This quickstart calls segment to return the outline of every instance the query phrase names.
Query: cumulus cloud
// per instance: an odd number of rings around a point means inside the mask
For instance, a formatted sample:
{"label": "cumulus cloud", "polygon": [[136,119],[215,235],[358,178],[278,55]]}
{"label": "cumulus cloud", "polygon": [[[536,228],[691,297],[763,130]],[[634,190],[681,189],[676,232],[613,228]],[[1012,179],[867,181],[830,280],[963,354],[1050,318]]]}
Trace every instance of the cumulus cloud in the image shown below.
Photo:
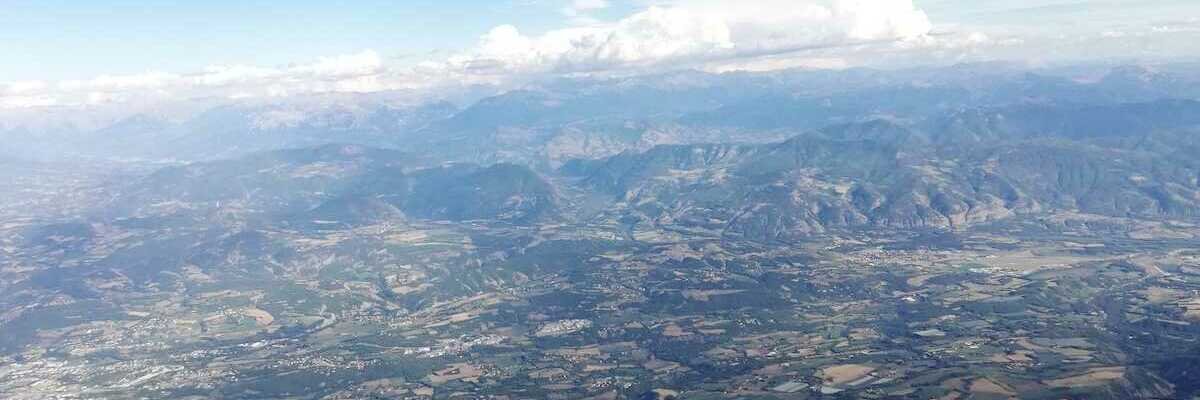
{"label": "cumulus cloud", "polygon": [[203,72],[190,77],[191,82],[197,85],[215,87],[252,83],[277,78],[283,75],[283,71],[276,69],[242,65],[219,65],[206,67]]}
{"label": "cumulus cloud", "polygon": [[314,63],[291,68],[289,72],[305,74],[322,79],[352,78],[376,74],[384,68],[382,57],[376,52],[372,50],[367,50],[357,54],[345,55],[330,57],[323,57]]}
{"label": "cumulus cloud", "polygon": [[657,5],[613,23],[555,30],[536,36],[525,35],[512,25],[499,26],[483,36],[476,48],[449,60],[448,65],[466,71],[504,73],[533,73],[589,71],[608,68],[641,67],[671,63],[708,61],[714,59],[744,57],[869,42],[910,40],[927,36],[933,27],[930,19],[909,0],[763,0],[752,2],[702,1]]}
{"label": "cumulus cloud", "polygon": [[815,69],[844,69],[850,67],[849,62],[843,58],[833,57],[823,57],[806,54],[802,55],[784,54],[786,55],[757,57],[744,60],[738,59],[717,61],[706,64],[701,69],[710,73],[741,72],[762,72],[796,68]]}
{"label": "cumulus cloud", "polygon": [[49,85],[42,81],[19,81],[15,82],[0,83],[0,108],[25,108],[42,107],[55,105],[56,100],[52,97],[44,93]]}
{"label": "cumulus cloud", "polygon": [[610,7],[610,3],[606,0],[575,0],[561,10],[563,14],[569,17],[577,17],[582,15],[583,13],[591,11],[605,9]]}
{"label": "cumulus cloud", "polygon": [[573,0],[572,7],[578,10],[592,10],[608,8],[610,5],[607,0]]}
{"label": "cumulus cloud", "polygon": [[64,105],[79,106],[117,103],[161,101],[192,97],[219,97],[232,98],[273,97],[312,93],[341,92],[371,92],[404,87],[400,79],[389,81],[384,78],[388,71],[380,54],[371,49],[358,53],[320,58],[312,62],[276,67],[265,67],[245,65],[213,65],[191,74],[175,74],[163,72],[150,72],[126,75],[106,75],[86,80],[67,80],[52,85],[39,81],[0,83],[0,108],[26,108]]}
{"label": "cumulus cloud", "polygon": [[0,95],[21,95],[41,91],[47,87],[46,83],[42,81],[18,81],[20,82],[0,83]]}
{"label": "cumulus cloud", "polygon": [[[925,13],[908,0],[761,0],[734,2],[723,0],[688,0],[654,4],[618,20],[606,22],[593,21],[531,35],[512,25],[499,25],[482,35],[475,46],[443,59],[428,60],[409,67],[389,66],[377,51],[367,50],[356,53],[319,58],[311,62],[279,66],[215,65],[190,73],[145,72],[141,74],[104,76],[56,83],[23,83],[0,85],[0,108],[158,101],[180,98],[248,98],[336,92],[372,92],[388,90],[429,88],[445,84],[505,83],[552,74],[570,74],[686,67],[714,70],[759,70],[800,66],[823,67],[845,67],[847,58],[820,52],[825,49],[906,43],[910,46],[928,45],[933,25]],[[612,7],[608,0],[570,0],[561,13],[575,22],[591,13]]]}
{"label": "cumulus cloud", "polygon": [[53,106],[58,104],[57,99],[47,95],[21,96],[13,96],[5,95],[0,97],[0,108],[27,108],[46,107]]}
{"label": "cumulus cloud", "polygon": [[89,80],[75,80],[60,82],[59,87],[64,90],[69,91],[89,90],[94,91],[117,91],[160,88],[166,86],[176,79],[176,75],[163,72],[149,72],[143,74],[116,76],[105,75]]}

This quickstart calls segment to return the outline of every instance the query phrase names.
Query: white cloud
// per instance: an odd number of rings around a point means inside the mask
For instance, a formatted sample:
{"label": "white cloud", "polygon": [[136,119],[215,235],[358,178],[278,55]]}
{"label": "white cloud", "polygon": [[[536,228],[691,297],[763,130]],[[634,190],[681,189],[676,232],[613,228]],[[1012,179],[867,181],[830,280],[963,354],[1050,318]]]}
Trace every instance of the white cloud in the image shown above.
{"label": "white cloud", "polygon": [[28,96],[9,96],[0,96],[0,109],[25,108],[47,107],[59,104],[56,99],[52,97],[44,95]]}
{"label": "white cloud", "polygon": [[127,101],[128,97],[122,93],[104,92],[91,92],[86,95],[85,103],[88,105],[100,105],[114,103],[123,103]]}
{"label": "white cloud", "polygon": [[578,10],[591,10],[604,9],[610,7],[609,1],[605,0],[574,0],[571,6]]}
{"label": "white cloud", "polygon": [[359,77],[379,73],[383,68],[383,59],[378,53],[372,50],[367,50],[360,53],[330,57],[322,57],[317,62],[292,68],[290,72],[306,74],[322,79]]}
{"label": "white cloud", "polygon": [[204,86],[219,86],[255,84],[278,81],[298,81],[306,79],[326,80],[353,79],[377,74],[383,71],[385,67],[382,57],[372,49],[355,54],[323,57],[312,63],[294,65],[284,68],[270,68],[242,65],[210,66],[201,73],[190,78],[193,83]]}
{"label": "white cloud", "polygon": [[655,66],[665,64],[692,63],[881,41],[913,40],[926,36],[933,29],[929,18],[909,0],[767,0],[740,2],[703,0],[652,7],[612,23],[555,30],[536,36],[527,36],[511,25],[499,26],[483,36],[476,48],[450,59],[448,65],[466,72],[500,74],[592,71],[601,69]]}
{"label": "white cloud", "polygon": [[230,66],[212,66],[205,68],[204,72],[191,78],[193,83],[202,86],[223,86],[237,84],[243,84],[257,82],[267,79],[277,78],[282,75],[282,71],[272,68],[268,68],[240,65],[234,65]]}
{"label": "white cloud", "polygon": [[48,85],[42,81],[21,81],[17,82],[0,83],[0,96],[14,96],[38,92],[44,90]]}
{"label": "white cloud", "polygon": [[606,0],[574,0],[567,6],[563,8],[561,12],[566,16],[575,18],[582,17],[582,14],[592,11],[606,9],[612,5]]}
{"label": "white cloud", "polygon": [[814,57],[810,55],[784,55],[782,56],[774,56],[758,57],[745,60],[735,60],[717,61],[703,65],[702,70],[712,73],[739,72],[762,72],[796,68],[809,69],[844,69],[851,66],[845,59],[834,57]]}
{"label": "white cloud", "polygon": [[162,72],[152,72],[128,75],[107,75],[85,80],[72,80],[49,84],[39,81],[0,83],[0,108],[26,108],[63,105],[84,106],[120,103],[166,101],[176,98],[209,97],[237,98],[274,97],[311,93],[348,92],[369,92],[395,89],[405,86],[401,83],[387,80],[389,72],[380,54],[372,50],[366,50],[358,53],[320,58],[312,62],[278,67],[265,67],[245,65],[217,65],[204,68],[200,72],[180,75]]}
{"label": "white cloud", "polygon": [[904,48],[932,50],[944,50],[971,49],[1000,44],[1000,43],[986,34],[978,32],[970,32],[970,33],[942,36],[944,37],[927,37],[922,40],[916,40],[902,43],[897,47]]}
{"label": "white cloud", "polygon": [[241,64],[209,66],[193,73],[150,72],[130,75],[107,75],[87,80],[74,80],[55,83],[29,82],[0,84],[0,108],[58,105],[136,104],[191,98],[249,99],[288,96],[312,93],[369,92],[434,88],[443,85],[503,84],[550,74],[581,73],[688,67],[734,70],[756,70],[801,66],[845,66],[843,58],[832,55],[795,56],[805,50],[926,40],[932,26],[927,16],[909,0],[750,0],[733,3],[723,0],[694,0],[654,5],[615,21],[605,22],[591,20],[590,13],[612,7],[608,0],[571,0],[563,11],[576,25],[529,36],[513,25],[500,25],[481,36],[476,46],[445,59],[423,62],[404,68],[387,65],[378,51],[366,50],[357,53],[319,58],[311,62],[269,67]]}
{"label": "white cloud", "polygon": [[[214,65],[186,74],[156,72],[53,83],[27,82],[0,84],[0,107],[35,107],[49,105],[128,104],[186,98],[253,99],[320,93],[350,93],[426,89],[477,84],[508,84],[555,74],[630,73],[679,68],[697,68],[710,71],[761,71],[788,68],[843,68],[852,66],[985,59],[997,48],[1011,48],[1009,55],[1032,45],[1021,42],[1028,38],[1008,32],[946,31],[947,25],[939,25],[938,33],[926,13],[908,0],[641,0],[647,7],[616,21],[579,23],[597,11],[612,8],[609,0],[560,0],[567,20],[563,28],[528,35],[515,25],[500,25],[481,35],[476,45],[443,59],[432,59],[409,66],[388,65],[381,53],[371,50],[319,58],[310,62],[271,66],[244,64]],[[1195,20],[1159,24],[1167,30],[1186,30]]]}
{"label": "white cloud", "polygon": [[[1189,55],[1200,36],[1200,18],[1183,16],[1192,6],[1138,8],[1143,18],[1125,17],[1126,7],[1098,7],[1107,17],[1079,24],[1083,11],[1040,14],[1021,11],[1020,21],[963,25],[965,21],[940,21],[936,28],[926,13],[911,0],[629,0],[620,4],[640,4],[645,8],[616,20],[601,20],[596,16],[612,14],[612,0],[535,0],[561,5],[562,28],[531,34],[513,25],[500,25],[484,33],[472,47],[405,66],[389,65],[376,50],[324,57],[305,63],[269,66],[246,64],[215,65],[187,73],[150,72],[130,75],[104,75],[93,79],[58,82],[35,81],[0,83],[0,108],[121,104],[119,108],[174,99],[254,99],[318,93],[353,93],[462,87],[478,84],[512,85],[532,79],[559,74],[628,74],[682,68],[697,68],[709,71],[761,71],[788,68],[841,68],[864,65],[902,66],[997,59],[1044,61],[1091,59],[1114,56],[1158,60]],[[943,18],[951,18],[947,1],[918,2]],[[1012,14],[1008,4],[1002,10],[971,10],[986,15]],[[1167,15],[1176,16],[1174,20],[1156,20]],[[1081,7],[1091,16],[1095,7]]]}
{"label": "white cloud", "polygon": [[163,72],[149,72],[141,74],[116,76],[105,75],[89,80],[74,80],[61,82],[58,87],[67,91],[87,90],[98,91],[118,91],[159,88],[166,86],[176,79],[176,75]]}

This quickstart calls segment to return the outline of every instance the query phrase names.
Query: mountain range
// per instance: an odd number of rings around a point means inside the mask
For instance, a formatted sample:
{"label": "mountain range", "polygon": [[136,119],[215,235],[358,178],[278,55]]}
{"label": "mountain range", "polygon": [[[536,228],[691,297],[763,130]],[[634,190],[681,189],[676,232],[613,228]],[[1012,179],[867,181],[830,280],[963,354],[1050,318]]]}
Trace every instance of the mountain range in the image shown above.
{"label": "mountain range", "polygon": [[1194,65],[1030,69],[1005,63],[888,71],[862,69],[716,73],[688,71],[647,76],[555,79],[460,102],[403,100],[391,94],[201,102],[186,110],[74,115],[65,108],[18,120],[0,120],[0,396],[127,398],[1020,398],[1194,398],[1200,316],[1200,251],[1200,70]]}
{"label": "mountain range", "polygon": [[[759,73],[737,72],[714,74],[690,71],[617,78],[568,78],[532,83],[525,87],[457,104],[436,100],[426,102],[385,94],[306,99],[266,100],[197,101],[172,112],[149,110],[123,116],[118,112],[56,110],[34,118],[24,114],[0,115],[0,134],[8,153],[41,158],[71,157],[165,159],[193,161],[229,158],[262,151],[343,143],[439,154],[444,158],[483,163],[506,161],[553,169],[571,158],[595,158],[665,144],[779,141],[803,132],[832,125],[885,119],[920,130],[946,130],[946,135],[960,135],[948,125],[982,124],[1004,127],[1003,121],[986,121],[988,115],[1021,113],[1019,123],[1055,124],[1054,117],[1071,123],[1120,124],[1129,129],[1142,129],[1141,123],[1181,123],[1186,121],[1159,121],[1146,110],[1131,110],[1127,104],[1198,98],[1200,84],[1189,68],[1120,66],[1101,74],[1065,69],[1030,70],[1007,64],[969,64],[950,67],[891,71],[852,69],[838,71],[792,70]],[[1112,111],[1115,121],[1089,118]],[[1052,126],[1025,126],[1020,129],[1056,128]]]}

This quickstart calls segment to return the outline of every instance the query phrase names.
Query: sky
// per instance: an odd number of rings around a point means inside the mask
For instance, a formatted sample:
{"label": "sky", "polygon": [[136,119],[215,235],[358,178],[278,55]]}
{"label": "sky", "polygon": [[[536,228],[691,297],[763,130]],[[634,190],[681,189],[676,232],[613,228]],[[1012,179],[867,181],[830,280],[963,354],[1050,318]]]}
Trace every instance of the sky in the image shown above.
{"label": "sky", "polygon": [[683,68],[712,71],[903,66],[998,60],[1049,63],[1113,60],[1136,62],[1192,61],[1200,57],[1200,0],[498,0],[314,1],[211,0],[188,2],[157,0],[0,0],[0,108],[80,106],[140,101],[167,101],[193,97],[279,97],[310,93],[433,90],[446,85],[504,84],[557,75],[641,73]]}

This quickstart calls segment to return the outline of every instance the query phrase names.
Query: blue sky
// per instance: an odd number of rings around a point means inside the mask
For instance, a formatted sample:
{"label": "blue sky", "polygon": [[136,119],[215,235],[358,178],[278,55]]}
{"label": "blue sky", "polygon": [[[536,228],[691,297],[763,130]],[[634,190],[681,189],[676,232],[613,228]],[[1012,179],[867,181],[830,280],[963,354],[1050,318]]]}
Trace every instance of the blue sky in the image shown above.
{"label": "blue sky", "polygon": [[336,2],[305,0],[263,1],[207,0],[202,1],[126,0],[0,0],[0,53],[10,62],[0,63],[0,75],[12,80],[35,79],[82,79],[101,74],[137,73],[146,70],[188,70],[211,64],[253,63],[275,65],[365,49],[379,49],[386,57],[407,58],[422,56],[434,51],[466,47],[494,25],[513,20],[536,29],[547,29],[562,20],[549,5],[532,3],[518,6],[495,1],[435,1],[431,0],[381,1],[356,1],[340,6]]}
{"label": "blue sky", "polygon": [[990,60],[1019,60],[1037,62],[1089,61],[1116,58],[1137,61],[1195,60],[1200,53],[1200,0],[484,0],[329,1],[0,0],[0,107],[108,101],[147,95],[170,97],[205,95],[238,96],[284,95],[317,91],[367,91],[430,86],[435,82],[498,82],[536,75],[687,67],[711,70],[905,65]]}

